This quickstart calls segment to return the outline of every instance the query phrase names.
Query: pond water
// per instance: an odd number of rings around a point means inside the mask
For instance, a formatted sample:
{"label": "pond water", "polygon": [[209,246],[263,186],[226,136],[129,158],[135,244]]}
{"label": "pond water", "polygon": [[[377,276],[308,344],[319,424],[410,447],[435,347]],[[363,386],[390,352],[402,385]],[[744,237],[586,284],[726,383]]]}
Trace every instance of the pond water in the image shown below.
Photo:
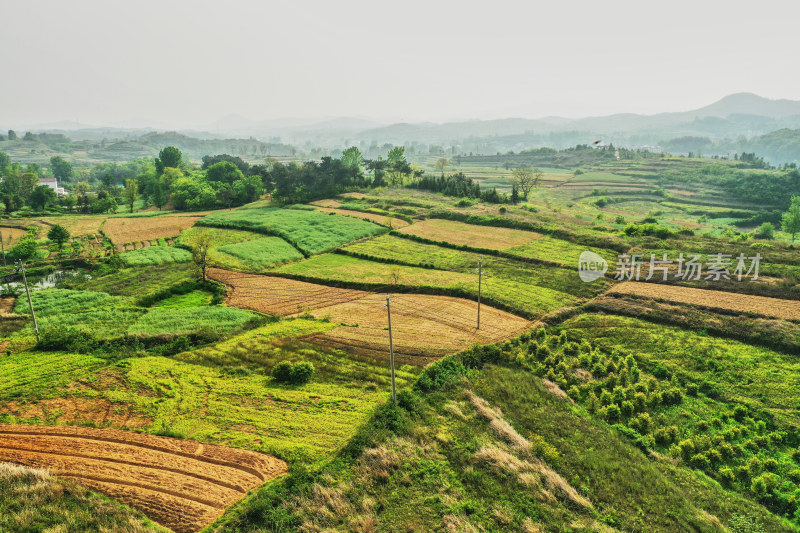
{"label": "pond water", "polygon": [[[69,279],[91,279],[91,276],[79,270],[57,270],[42,276],[36,276],[28,275],[27,278],[29,286],[31,290],[37,290],[57,287],[62,282]],[[3,277],[1,281],[3,290],[7,287],[18,290],[24,290],[21,273]]]}

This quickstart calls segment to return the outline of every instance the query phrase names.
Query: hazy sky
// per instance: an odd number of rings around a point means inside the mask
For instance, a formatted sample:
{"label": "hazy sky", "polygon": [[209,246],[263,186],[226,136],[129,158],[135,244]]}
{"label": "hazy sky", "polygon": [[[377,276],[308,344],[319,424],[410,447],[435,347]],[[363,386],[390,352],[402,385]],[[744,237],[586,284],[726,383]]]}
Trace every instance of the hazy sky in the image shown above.
{"label": "hazy sky", "polygon": [[530,2],[402,1],[226,1],[3,0],[0,42],[0,125],[13,126],[65,120],[108,125],[140,121],[173,126],[205,126],[231,113],[253,118],[360,116],[396,120],[597,115],[618,112],[653,112],[686,110],[705,105],[729,93],[745,91],[772,98],[800,99],[798,2],[794,1],[571,1]]}

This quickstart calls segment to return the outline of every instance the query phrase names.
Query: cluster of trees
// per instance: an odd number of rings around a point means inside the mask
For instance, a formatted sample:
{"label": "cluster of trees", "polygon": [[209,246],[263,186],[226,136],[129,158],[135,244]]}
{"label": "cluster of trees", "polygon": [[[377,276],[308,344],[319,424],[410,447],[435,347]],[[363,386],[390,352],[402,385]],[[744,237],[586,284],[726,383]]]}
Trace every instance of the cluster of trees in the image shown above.
{"label": "cluster of trees", "polygon": [[439,177],[431,176],[423,176],[407,186],[414,188],[443,193],[448,196],[476,199],[492,203],[506,203],[515,204],[527,199],[530,193],[540,182],[543,173],[537,169],[524,166],[514,168],[512,172],[512,191],[510,195],[498,192],[496,188],[482,190],[479,183],[469,178],[461,172],[445,176],[443,170],[447,165],[441,159],[437,163],[437,169],[442,169],[442,173]]}

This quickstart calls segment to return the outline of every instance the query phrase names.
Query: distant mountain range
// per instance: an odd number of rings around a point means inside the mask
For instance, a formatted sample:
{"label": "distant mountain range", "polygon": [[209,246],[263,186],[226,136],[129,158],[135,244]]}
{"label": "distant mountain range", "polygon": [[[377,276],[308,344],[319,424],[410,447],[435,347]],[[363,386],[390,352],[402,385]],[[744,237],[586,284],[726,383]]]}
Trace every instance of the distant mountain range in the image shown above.
{"label": "distant mountain range", "polygon": [[[623,146],[661,148],[673,150],[726,154],[732,151],[747,150],[751,144],[767,151],[763,155],[778,163],[800,160],[800,152],[795,152],[795,141],[785,142],[796,135],[790,131],[800,130],[800,101],[767,99],[751,93],[739,93],[727,96],[718,101],[695,110],[647,115],[628,113],[573,119],[552,116],[536,119],[511,118],[440,123],[384,123],[366,118],[342,117],[315,120],[303,119],[254,120],[238,115],[224,117],[214,123],[180,133],[203,139],[252,138],[267,142],[318,147],[331,152],[355,144],[363,148],[373,145],[398,144],[441,147],[445,153],[464,153],[489,154],[547,146],[559,148],[601,140]],[[119,128],[88,127],[72,122],[43,125],[32,130],[62,133],[74,139],[97,141],[106,138],[128,139],[148,132],[165,130],[156,126],[144,128],[144,123],[131,121]],[[774,141],[784,143],[780,148],[771,146]],[[756,139],[768,134],[774,134],[757,142]]]}

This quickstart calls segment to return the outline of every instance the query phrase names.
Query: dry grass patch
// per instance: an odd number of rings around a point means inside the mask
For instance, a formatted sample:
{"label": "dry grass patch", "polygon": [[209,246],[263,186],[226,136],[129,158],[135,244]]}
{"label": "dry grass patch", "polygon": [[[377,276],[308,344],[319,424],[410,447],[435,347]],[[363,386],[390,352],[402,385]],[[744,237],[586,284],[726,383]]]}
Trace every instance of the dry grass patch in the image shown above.
{"label": "dry grass patch", "polygon": [[615,285],[607,294],[631,295],[663,300],[679,303],[695,305],[712,309],[718,309],[746,313],[795,321],[800,321],[800,307],[797,300],[785,300],[776,298],[670,285],[629,281]]}
{"label": "dry grass patch", "polygon": [[417,236],[437,241],[442,241],[460,245],[466,245],[478,248],[502,250],[527,243],[542,237],[540,233],[504,228],[474,225],[456,221],[437,219],[429,219],[409,226],[400,230],[403,233]]}
{"label": "dry grass patch", "polygon": [[202,217],[196,216],[182,216],[178,217],[166,216],[157,217],[113,218],[108,218],[102,230],[120,251],[124,251],[124,245],[127,243],[156,240],[160,238],[175,238],[184,230],[192,227]]}

